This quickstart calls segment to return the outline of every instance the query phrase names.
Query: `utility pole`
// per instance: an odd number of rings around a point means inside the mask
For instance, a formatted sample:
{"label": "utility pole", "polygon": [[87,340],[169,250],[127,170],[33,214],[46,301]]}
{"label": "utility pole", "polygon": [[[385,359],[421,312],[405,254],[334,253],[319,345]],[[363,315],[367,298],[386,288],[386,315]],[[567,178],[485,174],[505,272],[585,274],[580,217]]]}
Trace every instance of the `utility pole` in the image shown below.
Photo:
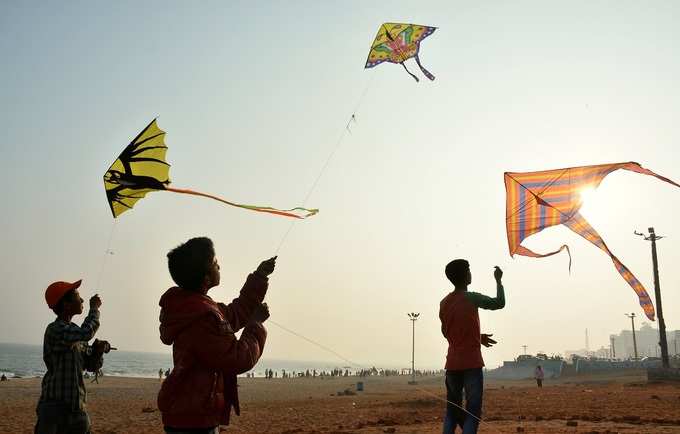
{"label": "utility pole", "polygon": [[628,314],[623,314],[626,316],[631,319],[632,329],[633,338],[634,350],[635,359],[638,359],[637,345],[636,343],[635,328],[634,323],[635,313],[631,313],[630,315]]}
{"label": "utility pole", "polygon": [[417,384],[415,380],[414,359],[415,349],[414,351],[415,345],[415,321],[419,318],[420,313],[412,313],[407,314],[409,318],[412,323],[412,370],[411,368],[412,380],[408,383],[413,385]]}
{"label": "utility pole", "polygon": [[612,359],[614,359],[616,358],[615,347],[615,337],[614,335],[610,335],[610,354]]}
{"label": "utility pole", "polygon": [[527,345],[522,345],[522,347],[524,351],[524,355],[526,355]]}
{"label": "utility pole", "polygon": [[660,288],[657,256],[656,241],[664,237],[656,235],[653,227],[648,227],[649,236],[645,236],[643,233],[634,232],[635,234],[643,237],[647,241],[651,241],[652,255],[653,270],[655,293],[656,310],[659,323],[659,345],[661,348],[661,353],[662,363],[664,368],[669,368],[669,363],[668,348],[666,334],[666,328],[663,313]]}

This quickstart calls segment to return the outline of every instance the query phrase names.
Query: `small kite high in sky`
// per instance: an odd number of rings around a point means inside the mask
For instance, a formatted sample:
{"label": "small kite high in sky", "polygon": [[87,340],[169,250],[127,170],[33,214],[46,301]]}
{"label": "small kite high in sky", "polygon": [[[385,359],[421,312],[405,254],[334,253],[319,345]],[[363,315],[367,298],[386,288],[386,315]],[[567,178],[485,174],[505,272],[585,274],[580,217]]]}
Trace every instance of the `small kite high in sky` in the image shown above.
{"label": "small kite high in sky", "polygon": [[411,73],[406,67],[404,63],[406,60],[413,57],[424,75],[433,80],[436,78],[422,66],[418,55],[421,41],[432,34],[436,29],[436,27],[412,24],[400,23],[383,23],[380,28],[372,44],[365,67],[366,68],[372,68],[386,61],[392,63],[401,64],[407,72],[418,82],[418,77]]}
{"label": "small kite high in sky", "polygon": [[655,313],[653,304],[644,287],[628,269],[608,248],[599,234],[589,224],[579,212],[582,205],[582,191],[589,189],[596,188],[607,175],[615,170],[622,169],[652,176],[676,186],[680,185],[633,162],[620,163],[576,167],[543,171],[518,173],[506,172],[504,176],[506,191],[506,225],[510,256],[517,254],[530,257],[544,257],[556,254],[569,247],[564,245],[555,251],[543,254],[536,253],[521,245],[524,239],[548,227],[562,224],[592,243],[610,256],[617,270],[638,296],[640,304],[649,320],[654,320]]}
{"label": "small kite high in sky", "polygon": [[296,208],[285,210],[281,210],[269,207],[237,204],[212,195],[191,190],[174,188],[169,187],[169,171],[170,165],[166,161],[166,155],[167,147],[164,142],[165,132],[159,129],[155,119],[144,128],[123,151],[106,172],[104,176],[104,181],[107,198],[114,218],[133,207],[136,202],[152,191],[166,191],[207,197],[229,205],[250,210],[301,219],[317,214],[317,209]]}

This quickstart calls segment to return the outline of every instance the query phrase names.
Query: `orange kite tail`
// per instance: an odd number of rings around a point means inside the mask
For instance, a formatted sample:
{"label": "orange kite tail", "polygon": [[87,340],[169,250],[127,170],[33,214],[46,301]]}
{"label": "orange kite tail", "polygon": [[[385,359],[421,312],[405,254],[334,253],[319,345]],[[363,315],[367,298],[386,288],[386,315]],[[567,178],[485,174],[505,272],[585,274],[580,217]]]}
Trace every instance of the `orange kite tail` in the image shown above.
{"label": "orange kite tail", "polygon": [[206,197],[223,203],[232,206],[258,212],[267,213],[299,219],[304,219],[318,213],[319,209],[309,209],[298,207],[286,210],[282,210],[270,207],[240,204],[228,201],[219,197],[205,193],[194,191],[195,190],[166,187],[165,190],[177,193],[184,194]]}

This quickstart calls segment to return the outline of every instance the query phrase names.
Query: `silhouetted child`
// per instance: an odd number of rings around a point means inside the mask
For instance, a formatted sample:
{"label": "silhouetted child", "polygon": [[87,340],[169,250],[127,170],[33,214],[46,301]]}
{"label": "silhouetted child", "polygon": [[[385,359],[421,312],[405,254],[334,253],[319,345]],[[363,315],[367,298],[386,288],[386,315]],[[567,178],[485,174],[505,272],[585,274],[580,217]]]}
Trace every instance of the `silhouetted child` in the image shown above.
{"label": "silhouetted child", "polygon": [[[212,241],[204,237],[190,239],[167,254],[170,274],[177,286],[167,290],[161,298],[160,332],[162,342],[173,347],[173,369],[162,385],[158,397],[158,406],[166,432],[215,433],[221,425],[228,425],[232,406],[238,416],[240,412],[237,389],[237,375],[251,370],[260,358],[265,344],[266,330],[262,324],[269,316],[268,307],[262,303],[268,287],[268,276],[274,271],[276,257],[262,262],[254,273],[249,275],[238,297],[228,305],[214,301],[206,293],[220,282],[220,268],[217,261]],[[244,329],[239,339],[235,335],[240,329]]]}
{"label": "silhouetted child", "polygon": [[45,298],[48,305],[58,317],[47,326],[44,337],[43,350],[43,357],[47,370],[42,380],[42,389],[37,408],[37,422],[34,433],[39,434],[85,434],[90,432],[90,420],[86,410],[86,391],[83,378],[83,371],[97,372],[103,364],[102,355],[111,349],[109,342],[96,340],[91,347],[86,343],[93,338],[100,324],[99,320],[101,301],[97,294],[90,298],[90,310],[81,327],[71,322],[73,316],[83,313],[83,301],[78,291],[81,281],[72,283],[64,282],[54,282],[45,291]]}
{"label": "silhouetted child", "polygon": [[[456,426],[460,426],[465,434],[476,433],[481,415],[483,392],[483,369],[484,364],[481,353],[481,344],[489,347],[496,343],[489,334],[480,334],[479,308],[493,310],[500,309],[505,306],[504,290],[501,282],[502,270],[495,266],[494,277],[497,284],[497,297],[493,298],[467,290],[472,278],[467,260],[457,259],[446,265],[445,274],[455,289],[440,302],[440,315],[442,333],[449,343],[446,361],[446,378],[445,382],[447,390],[447,406],[443,429],[443,434],[454,433]],[[461,410],[463,389],[465,393],[467,414]]]}

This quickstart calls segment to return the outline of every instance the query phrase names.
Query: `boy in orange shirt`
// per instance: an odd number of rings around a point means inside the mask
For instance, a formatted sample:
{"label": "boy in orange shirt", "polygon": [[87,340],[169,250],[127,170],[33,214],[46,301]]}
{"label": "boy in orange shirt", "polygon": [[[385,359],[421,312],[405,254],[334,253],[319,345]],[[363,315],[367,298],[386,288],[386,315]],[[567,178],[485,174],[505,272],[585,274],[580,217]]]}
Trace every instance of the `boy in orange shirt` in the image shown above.
{"label": "boy in orange shirt", "polygon": [[[446,364],[447,409],[443,429],[444,434],[454,433],[456,426],[460,426],[465,434],[476,434],[481,416],[483,389],[483,369],[484,364],[481,353],[481,345],[489,347],[495,343],[490,334],[480,334],[479,308],[491,310],[502,309],[505,305],[504,289],[501,280],[503,273],[499,267],[495,267],[494,275],[497,285],[497,296],[493,298],[467,290],[472,278],[467,260],[457,259],[447,265],[445,271],[447,277],[455,287],[454,291],[448,294],[440,303],[440,316],[442,333],[449,343]],[[466,397],[466,413],[460,409],[463,389]]]}

